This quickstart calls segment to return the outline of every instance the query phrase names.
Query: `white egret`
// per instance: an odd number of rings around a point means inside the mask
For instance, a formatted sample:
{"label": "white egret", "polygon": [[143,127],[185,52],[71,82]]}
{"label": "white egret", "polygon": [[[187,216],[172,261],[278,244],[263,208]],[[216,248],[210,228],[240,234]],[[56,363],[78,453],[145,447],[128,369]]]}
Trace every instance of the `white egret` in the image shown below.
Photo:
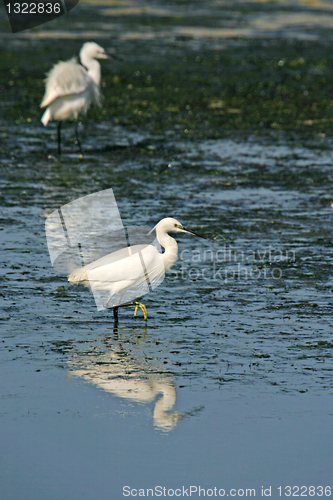
{"label": "white egret", "polygon": [[103,48],[96,43],[92,42],[86,42],[82,47],[80,53],[80,65],[75,57],[65,62],[60,61],[52,68],[45,79],[46,87],[45,93],[40,108],[46,108],[41,120],[45,127],[51,119],[58,121],[58,154],[61,155],[61,128],[62,120],[70,118],[75,119],[75,133],[77,142],[82,156],[82,150],[80,141],[78,136],[77,123],[78,117],[80,113],[86,113],[91,103],[100,105],[101,99],[100,83],[101,81],[101,67],[97,59],[117,58],[113,53],[107,54]]}
{"label": "white egret", "polygon": [[[176,240],[170,236],[168,232],[176,232],[189,233],[204,238],[193,231],[187,229],[174,218],[163,218],[150,232],[156,230],[157,240],[164,250],[162,254],[153,244],[131,246],[107,255],[87,265],[72,272],[68,279],[71,284],[81,284],[89,287],[94,291],[106,290],[111,293],[103,307],[114,309],[114,319],[118,320],[118,307],[122,305],[127,306],[131,305],[135,306],[135,317],[139,307],[143,311],[144,319],[147,319],[146,307],[139,302],[121,303],[121,297],[128,291],[133,291],[132,297],[138,298],[148,292],[143,287],[148,281],[152,284],[159,281],[166,271],[170,269],[177,260],[178,248]],[[115,296],[120,297],[119,301],[114,301]]]}

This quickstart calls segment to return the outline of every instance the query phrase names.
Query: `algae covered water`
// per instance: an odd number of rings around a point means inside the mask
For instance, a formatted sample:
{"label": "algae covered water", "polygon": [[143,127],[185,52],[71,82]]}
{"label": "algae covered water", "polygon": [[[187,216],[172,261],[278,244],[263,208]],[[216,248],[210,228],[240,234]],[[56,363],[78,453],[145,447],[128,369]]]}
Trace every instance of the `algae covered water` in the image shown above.
{"label": "algae covered water", "polygon": [[[333,13],[328,2],[173,2],[82,2],[66,16],[38,28],[12,35],[1,7],[1,119],[1,315],[1,499],[117,499],[136,496],[228,496],[243,497],[330,496],[332,484],[332,202],[332,35]],[[51,265],[44,229],[46,217],[61,206],[83,196],[112,188],[123,224],[152,227],[163,217],[173,216],[208,240],[179,235],[179,259],[158,288],[143,298],[149,316],[146,324],[141,316],[133,320],[133,309],[119,310],[119,325],[114,325],[112,312],[98,312],[90,290],[73,287]],[[75,56],[86,39],[117,51],[124,61],[102,62],[103,107],[91,108],[79,127],[84,155],[79,157],[72,122],[63,123],[63,157],[57,158],[56,123],[44,128],[40,122],[44,75],[56,61]]]}

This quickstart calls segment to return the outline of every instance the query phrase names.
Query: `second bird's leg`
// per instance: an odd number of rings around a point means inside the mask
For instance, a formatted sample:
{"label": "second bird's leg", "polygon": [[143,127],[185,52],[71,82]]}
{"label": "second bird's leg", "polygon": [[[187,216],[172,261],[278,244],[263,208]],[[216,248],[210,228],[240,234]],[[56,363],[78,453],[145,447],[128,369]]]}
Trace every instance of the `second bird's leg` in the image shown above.
{"label": "second bird's leg", "polygon": [[61,153],[61,129],[62,121],[59,121],[58,124],[57,129],[57,133],[58,149],[58,154],[60,157]]}
{"label": "second bird's leg", "polygon": [[118,322],[118,307],[114,307],[113,309],[114,317],[114,321],[117,322]]}
{"label": "second bird's leg", "polygon": [[83,154],[80,139],[79,141],[78,130],[78,123],[76,119],[75,124],[75,133],[77,142],[80,152],[80,153],[83,157]]}

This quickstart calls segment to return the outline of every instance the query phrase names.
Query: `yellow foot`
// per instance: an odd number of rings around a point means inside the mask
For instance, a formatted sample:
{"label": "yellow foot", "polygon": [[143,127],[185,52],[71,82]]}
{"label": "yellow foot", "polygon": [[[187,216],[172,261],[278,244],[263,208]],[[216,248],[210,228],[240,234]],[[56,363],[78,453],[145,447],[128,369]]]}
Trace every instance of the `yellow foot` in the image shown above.
{"label": "yellow foot", "polygon": [[139,307],[142,311],[144,316],[144,318],[146,321],[148,316],[147,311],[145,305],[142,304],[138,302],[135,302],[135,309],[134,316],[135,318]]}

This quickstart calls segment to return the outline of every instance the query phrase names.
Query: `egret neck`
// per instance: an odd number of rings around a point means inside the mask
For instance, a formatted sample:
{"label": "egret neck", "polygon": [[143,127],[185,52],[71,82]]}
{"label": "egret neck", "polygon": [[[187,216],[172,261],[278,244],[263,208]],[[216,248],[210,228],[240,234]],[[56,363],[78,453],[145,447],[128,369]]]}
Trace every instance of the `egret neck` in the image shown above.
{"label": "egret neck", "polygon": [[101,81],[101,66],[99,62],[95,59],[93,59],[89,56],[87,56],[83,53],[84,54],[80,54],[80,58],[82,65],[86,67],[88,71],[88,74],[96,84],[97,85],[99,86]]}
{"label": "egret neck", "polygon": [[169,234],[162,230],[158,226],[156,229],[157,239],[160,244],[165,250],[163,254],[163,258],[165,269],[165,271],[169,270],[177,260],[178,252],[178,245],[175,239],[170,236]]}

